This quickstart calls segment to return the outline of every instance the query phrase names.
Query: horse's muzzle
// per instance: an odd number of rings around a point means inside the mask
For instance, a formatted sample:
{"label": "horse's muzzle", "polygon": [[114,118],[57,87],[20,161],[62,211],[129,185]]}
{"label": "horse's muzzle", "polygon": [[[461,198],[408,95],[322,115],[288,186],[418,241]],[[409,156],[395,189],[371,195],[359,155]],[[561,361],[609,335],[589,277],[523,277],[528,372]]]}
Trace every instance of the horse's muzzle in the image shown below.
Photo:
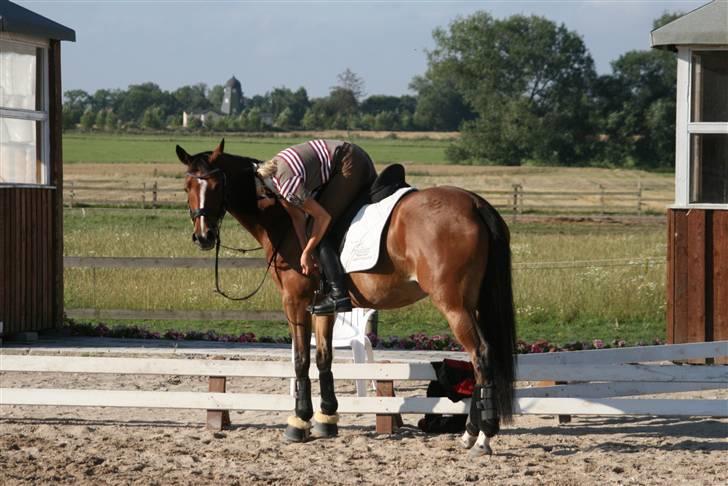
{"label": "horse's muzzle", "polygon": [[213,230],[209,230],[203,235],[199,235],[196,233],[192,233],[192,239],[201,249],[206,251],[214,248],[216,240],[216,235]]}

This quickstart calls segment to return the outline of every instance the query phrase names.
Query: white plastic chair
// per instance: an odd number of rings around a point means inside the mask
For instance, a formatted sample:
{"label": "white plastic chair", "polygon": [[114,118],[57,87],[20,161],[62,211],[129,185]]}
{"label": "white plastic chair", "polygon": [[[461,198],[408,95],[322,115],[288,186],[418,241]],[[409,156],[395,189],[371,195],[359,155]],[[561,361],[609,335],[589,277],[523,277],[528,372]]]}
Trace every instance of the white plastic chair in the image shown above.
{"label": "white plastic chair", "polygon": [[[352,348],[353,363],[360,363],[373,362],[373,352],[371,343],[369,339],[366,335],[366,327],[369,320],[376,310],[363,308],[355,308],[350,312],[337,314],[333,329],[332,345],[333,349],[342,348]],[[367,396],[366,380],[360,379],[356,381],[357,395],[361,397]],[[295,379],[291,379],[291,395],[295,395]],[[316,343],[314,334],[311,338],[311,346],[315,347]],[[292,360],[295,359],[295,350],[292,342]]]}

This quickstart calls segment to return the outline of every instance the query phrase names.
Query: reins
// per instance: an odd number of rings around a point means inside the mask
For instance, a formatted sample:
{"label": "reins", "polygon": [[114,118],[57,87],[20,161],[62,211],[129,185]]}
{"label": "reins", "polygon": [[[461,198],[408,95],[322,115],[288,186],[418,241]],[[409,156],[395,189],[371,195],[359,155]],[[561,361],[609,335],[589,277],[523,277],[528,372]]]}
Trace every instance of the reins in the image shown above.
{"label": "reins", "polygon": [[[278,244],[273,247],[273,251],[270,259],[267,264],[267,267],[259,284],[252,292],[240,297],[231,297],[220,288],[219,265],[219,253],[221,248],[239,252],[244,254],[250,252],[263,249],[262,245],[255,248],[235,248],[222,245],[221,240],[221,236],[222,222],[227,211],[226,198],[225,196],[220,211],[220,215],[217,219],[215,262],[215,292],[228,299],[234,301],[242,301],[250,299],[258,293],[264,284],[270,269],[279,252],[278,248],[288,232],[284,232]],[[213,174],[217,172],[221,172],[223,176],[223,193],[227,196],[227,178],[225,173],[220,169],[216,169],[202,176],[190,173],[187,175],[201,179],[207,179]],[[194,211],[190,210],[191,216],[193,220],[198,218],[207,214],[206,208],[199,208]]]}

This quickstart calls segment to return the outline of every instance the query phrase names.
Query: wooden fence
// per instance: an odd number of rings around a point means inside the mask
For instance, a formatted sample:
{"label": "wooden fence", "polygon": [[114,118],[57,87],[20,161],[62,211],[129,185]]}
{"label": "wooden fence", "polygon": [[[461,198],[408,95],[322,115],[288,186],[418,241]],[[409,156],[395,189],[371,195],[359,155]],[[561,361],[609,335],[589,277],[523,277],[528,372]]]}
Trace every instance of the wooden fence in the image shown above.
{"label": "wooden fence", "polygon": [[[540,354],[517,356],[518,381],[529,382],[544,380],[580,383],[517,389],[516,414],[526,414],[700,416],[728,417],[728,399],[622,398],[644,395],[719,389],[725,389],[728,378],[728,366],[716,365],[699,366],[674,364],[676,360],[691,360],[728,356],[728,341],[715,342]],[[3,351],[0,367],[1,372],[47,372],[58,373],[208,376],[219,392],[171,392],[139,391],[0,388],[0,405],[84,406],[201,409],[219,413],[230,410],[288,411],[294,409],[294,398],[289,395],[224,393],[224,380],[228,377],[265,377],[294,378],[293,366],[288,362],[271,362],[134,358],[97,358],[68,356],[10,355]],[[339,397],[339,413],[402,414],[442,413],[447,414],[466,414],[470,400],[453,403],[448,398],[378,396],[374,397]],[[357,379],[376,380],[378,384],[391,384],[395,381],[428,381],[436,379],[436,374],[430,363],[360,363],[356,364],[334,364],[333,373],[336,379]],[[317,379],[316,367],[310,369],[311,379]],[[660,361],[664,364],[635,364]],[[218,428],[223,424],[219,419],[214,426]],[[432,360],[438,360],[437,353],[432,353]]]}
{"label": "wooden fence", "polygon": [[[514,215],[525,214],[555,213],[610,214],[630,214],[640,216],[647,211],[661,211],[672,202],[672,198],[653,191],[645,191],[640,184],[634,191],[609,191],[600,185],[597,191],[542,191],[525,189],[522,184],[514,184],[510,190],[470,189],[489,200],[497,209]],[[64,188],[64,204],[69,207],[133,207],[145,209],[152,208],[184,208],[186,203],[185,192],[178,188],[160,187],[157,181],[139,186],[109,186],[107,181],[66,181]]]}
{"label": "wooden fence", "polygon": [[[286,321],[283,312],[273,311],[229,310],[170,310],[66,308],[66,315],[73,319],[159,320],[173,320],[177,321],[192,320],[206,321],[213,320],[265,321]],[[165,258],[157,257],[95,257],[65,256],[64,261],[64,268],[87,268],[93,270],[92,284],[95,288],[95,269],[121,268],[125,269],[188,268],[214,268],[214,259],[202,257]],[[530,270],[549,270],[579,268],[665,265],[665,258],[613,258],[607,259],[575,261],[526,262],[513,264],[513,269]],[[219,268],[256,268],[263,272],[268,263],[262,258],[219,258]]]}

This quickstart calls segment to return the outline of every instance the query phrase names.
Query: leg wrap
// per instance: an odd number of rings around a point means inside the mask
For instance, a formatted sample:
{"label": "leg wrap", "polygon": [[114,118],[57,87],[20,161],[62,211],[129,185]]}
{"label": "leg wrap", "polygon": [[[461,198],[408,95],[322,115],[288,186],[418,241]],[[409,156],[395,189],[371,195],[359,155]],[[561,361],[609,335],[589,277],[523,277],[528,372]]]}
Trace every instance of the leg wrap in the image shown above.
{"label": "leg wrap", "polygon": [[335,396],[333,373],[330,371],[323,371],[319,372],[319,381],[321,393],[321,411],[327,415],[335,415],[338,408],[338,402]]}
{"label": "leg wrap", "polygon": [[492,437],[498,433],[500,420],[498,415],[497,406],[495,400],[495,390],[492,384],[475,385],[473,395],[473,402],[475,411],[471,405],[471,422],[474,411],[477,418],[477,422],[481,431],[485,433],[487,437]]}
{"label": "leg wrap", "polygon": [[296,416],[305,421],[309,421],[313,415],[313,410],[311,396],[311,384],[309,378],[300,378],[296,380],[296,395],[295,410]]}

